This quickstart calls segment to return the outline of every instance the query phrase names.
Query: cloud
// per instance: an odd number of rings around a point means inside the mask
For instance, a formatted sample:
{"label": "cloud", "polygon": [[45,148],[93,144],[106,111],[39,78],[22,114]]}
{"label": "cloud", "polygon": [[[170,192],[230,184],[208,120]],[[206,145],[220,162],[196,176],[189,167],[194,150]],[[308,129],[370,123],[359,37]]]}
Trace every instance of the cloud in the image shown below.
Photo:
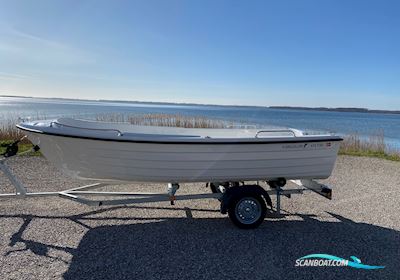
{"label": "cloud", "polygon": [[28,75],[24,75],[13,73],[0,72],[0,80],[27,80],[27,79],[31,80],[33,77]]}
{"label": "cloud", "polygon": [[58,42],[40,37],[35,35],[31,34],[18,30],[14,28],[9,28],[9,34],[13,35],[14,36],[26,39],[26,40],[36,42],[42,45],[48,46],[56,48],[67,48],[67,46]]}
{"label": "cloud", "polygon": [[32,62],[42,64],[64,65],[85,64],[91,64],[97,62],[93,54],[93,53],[85,51],[79,48],[58,41],[33,34],[10,27],[0,26],[0,55],[6,55],[8,60],[15,60],[25,62]]}

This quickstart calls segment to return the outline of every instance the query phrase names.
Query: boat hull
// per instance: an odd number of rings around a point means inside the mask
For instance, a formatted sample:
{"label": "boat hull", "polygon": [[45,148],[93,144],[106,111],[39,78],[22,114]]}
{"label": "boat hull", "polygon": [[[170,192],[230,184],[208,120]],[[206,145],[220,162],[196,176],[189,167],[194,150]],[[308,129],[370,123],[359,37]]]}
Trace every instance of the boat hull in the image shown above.
{"label": "boat hull", "polygon": [[80,179],[110,180],[148,182],[167,182],[171,183],[225,181],[273,180],[278,178],[295,179],[324,179],[330,176],[334,167],[340,143],[339,141],[308,141],[291,143],[286,142],[260,143],[230,143],[222,145],[218,143],[160,143],[122,142],[106,140],[78,138],[56,135],[50,135],[31,132],[27,132],[29,139],[40,147],[43,154],[51,163],[68,175]]}

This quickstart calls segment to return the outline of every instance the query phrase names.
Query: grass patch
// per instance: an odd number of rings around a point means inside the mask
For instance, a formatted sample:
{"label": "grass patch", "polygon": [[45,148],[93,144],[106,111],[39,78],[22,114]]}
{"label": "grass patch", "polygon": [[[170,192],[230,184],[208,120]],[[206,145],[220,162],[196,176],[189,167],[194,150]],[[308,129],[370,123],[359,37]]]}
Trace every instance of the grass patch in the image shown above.
{"label": "grass patch", "polygon": [[339,151],[339,155],[359,156],[362,157],[372,157],[384,159],[394,161],[400,161],[400,155],[398,154],[385,153],[381,152],[371,151],[350,151],[346,150],[348,151]]}
{"label": "grass patch", "polygon": [[[19,153],[28,151],[28,150],[32,149],[33,145],[29,142],[26,141],[26,142],[21,143],[18,145],[19,149]],[[6,147],[5,146],[12,143],[14,141],[10,140],[0,140],[0,154],[2,154],[6,151]],[[40,151],[36,151],[38,152],[32,152],[26,155],[35,156],[39,156],[41,155]]]}

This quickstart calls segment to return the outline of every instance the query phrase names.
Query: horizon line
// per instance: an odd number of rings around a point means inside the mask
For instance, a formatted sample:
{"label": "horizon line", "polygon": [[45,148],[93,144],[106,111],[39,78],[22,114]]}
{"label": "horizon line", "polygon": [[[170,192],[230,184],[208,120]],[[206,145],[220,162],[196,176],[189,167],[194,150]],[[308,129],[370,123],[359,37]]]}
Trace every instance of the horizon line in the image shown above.
{"label": "horizon line", "polygon": [[189,102],[179,102],[157,101],[143,101],[137,100],[115,99],[90,99],[80,98],[58,97],[29,96],[23,95],[18,95],[0,94],[0,97],[23,98],[29,98],[61,100],[81,101],[104,102],[118,102],[131,103],[154,104],[162,104],[181,105],[204,106],[232,107],[264,108],[279,109],[290,109],[309,110],[330,111],[353,112],[378,113],[391,113],[400,114],[400,110],[374,109],[367,108],[363,107],[327,107],[323,106],[313,107],[302,106],[280,105],[274,105],[270,106],[264,105],[246,105],[224,104],[197,103]]}

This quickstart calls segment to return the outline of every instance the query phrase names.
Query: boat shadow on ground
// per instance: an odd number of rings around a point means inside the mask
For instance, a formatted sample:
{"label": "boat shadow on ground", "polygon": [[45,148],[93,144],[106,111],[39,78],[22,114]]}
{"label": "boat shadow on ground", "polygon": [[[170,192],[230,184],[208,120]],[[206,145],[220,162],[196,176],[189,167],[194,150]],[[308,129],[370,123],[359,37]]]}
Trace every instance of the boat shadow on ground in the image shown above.
{"label": "boat shadow on ground", "polygon": [[[27,249],[39,255],[46,255],[49,249],[63,250],[72,254],[72,259],[68,269],[64,275],[64,279],[236,279],[331,279],[340,277],[344,279],[394,279],[400,271],[398,264],[400,259],[399,250],[400,232],[369,224],[355,222],[333,213],[328,213],[337,220],[331,222],[321,221],[312,216],[296,214],[302,220],[266,220],[261,227],[255,230],[240,230],[231,225],[227,218],[192,218],[190,209],[182,208],[187,214],[187,218],[161,218],[163,220],[126,218],[139,223],[132,224],[101,226],[89,229],[80,242],[77,248],[60,247],[22,239],[23,232],[34,216],[24,216],[24,222],[19,231],[11,237],[10,246],[19,242],[24,242]],[[358,256],[363,264],[386,266],[379,270],[365,270],[348,267],[295,267],[296,258],[315,253],[322,253],[334,255],[348,259],[352,256]],[[54,218],[66,218],[88,227],[84,221],[87,216],[108,211],[104,209],[80,215]],[[103,220],[121,220],[121,218],[98,217]]]}

